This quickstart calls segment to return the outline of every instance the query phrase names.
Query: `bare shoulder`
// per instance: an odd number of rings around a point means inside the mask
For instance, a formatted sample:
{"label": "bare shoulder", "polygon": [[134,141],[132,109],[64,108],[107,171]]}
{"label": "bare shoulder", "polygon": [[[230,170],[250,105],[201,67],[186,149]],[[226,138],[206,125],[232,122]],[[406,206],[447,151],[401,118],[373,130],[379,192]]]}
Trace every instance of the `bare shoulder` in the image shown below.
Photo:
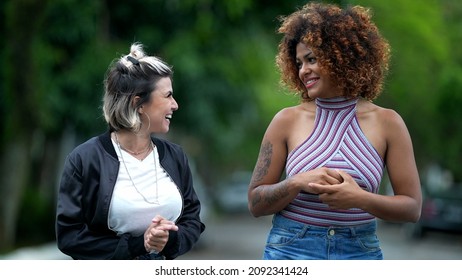
{"label": "bare shoulder", "polygon": [[405,125],[404,121],[400,115],[395,110],[388,108],[382,107],[378,105],[371,102],[366,101],[362,101],[360,109],[359,114],[368,118],[372,118],[378,122],[386,128],[391,128],[394,126],[400,126]]}
{"label": "bare shoulder", "polygon": [[302,105],[294,105],[296,106],[287,107],[280,110],[280,111],[275,114],[274,119],[274,120],[284,122],[290,121],[292,120],[303,112],[302,107]]}
{"label": "bare shoulder", "polygon": [[292,127],[297,120],[301,119],[303,115],[307,113],[305,107],[304,109],[303,104],[298,105],[284,108],[277,112],[273,118],[270,125],[279,128],[284,128],[284,130],[286,130]]}
{"label": "bare shoulder", "polygon": [[394,110],[389,108],[386,108],[375,105],[378,109],[377,110],[378,117],[381,121],[383,126],[387,129],[402,129],[406,127],[405,123],[401,115]]}
{"label": "bare shoulder", "polygon": [[394,143],[402,144],[404,142],[410,142],[410,135],[407,127],[402,117],[398,112],[393,109],[382,107],[371,103],[371,108],[374,108],[375,122],[379,125],[381,134],[384,138],[388,146]]}
{"label": "bare shoulder", "polygon": [[357,114],[360,125],[363,132],[370,142],[384,159],[388,149],[395,143],[401,143],[404,141],[408,142],[410,136],[404,121],[403,119],[395,110],[379,106],[371,102],[362,99],[358,104],[358,109]]}

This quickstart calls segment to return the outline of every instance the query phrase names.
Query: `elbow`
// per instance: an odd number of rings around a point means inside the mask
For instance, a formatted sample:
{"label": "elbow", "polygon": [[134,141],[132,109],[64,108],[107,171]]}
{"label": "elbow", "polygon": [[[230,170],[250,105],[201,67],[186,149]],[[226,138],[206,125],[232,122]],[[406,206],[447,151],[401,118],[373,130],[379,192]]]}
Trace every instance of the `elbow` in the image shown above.
{"label": "elbow", "polygon": [[254,212],[250,211],[250,212],[254,218],[258,218],[262,216],[264,216],[264,215],[257,212]]}
{"label": "elbow", "polygon": [[414,213],[410,218],[410,222],[415,223],[416,223],[420,220],[421,214],[421,208],[419,207],[417,211],[414,211]]}
{"label": "elbow", "polygon": [[250,213],[253,217],[258,217],[262,215],[259,213],[257,205],[254,203],[253,196],[252,196],[253,194],[250,190],[248,193],[248,209]]}
{"label": "elbow", "polygon": [[261,216],[262,216],[261,213],[258,212],[256,208],[252,206],[250,202],[249,201],[248,208],[249,211],[253,217],[257,218]]}
{"label": "elbow", "polygon": [[422,208],[422,198],[420,197],[415,197],[408,201],[408,203],[403,204],[401,220],[405,222],[415,223],[419,222],[421,216]]}
{"label": "elbow", "polygon": [[256,218],[268,215],[269,214],[265,212],[265,208],[259,207],[259,205],[254,205],[249,201],[248,205],[248,209],[251,215]]}
{"label": "elbow", "polygon": [[416,204],[412,209],[412,211],[408,211],[408,215],[406,215],[406,222],[416,223],[420,220],[422,209],[422,204],[420,203],[416,203]]}
{"label": "elbow", "polygon": [[419,200],[418,198],[416,201],[416,206],[414,208],[413,214],[411,218],[411,222],[416,223],[420,220],[421,215],[423,206],[422,200],[421,196]]}
{"label": "elbow", "polygon": [[264,200],[261,195],[261,192],[255,191],[249,191],[248,196],[248,209],[252,216],[258,218],[258,217],[270,215],[275,213],[271,206],[268,203],[264,202]]}

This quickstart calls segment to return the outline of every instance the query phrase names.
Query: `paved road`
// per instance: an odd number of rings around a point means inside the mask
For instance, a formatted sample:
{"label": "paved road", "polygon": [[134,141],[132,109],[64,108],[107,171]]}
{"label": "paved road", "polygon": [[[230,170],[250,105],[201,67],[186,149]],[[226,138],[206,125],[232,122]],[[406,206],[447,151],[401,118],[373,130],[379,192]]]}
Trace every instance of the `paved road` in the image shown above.
{"label": "paved road", "polygon": [[[262,252],[271,223],[271,217],[258,218],[254,218],[247,215],[242,215],[213,220],[210,222],[202,237],[203,241],[203,246],[181,257],[181,259],[189,259],[193,260],[208,259],[229,260],[237,259],[252,260],[261,259]],[[381,243],[385,259],[392,260],[462,260],[462,235],[449,234],[438,232],[429,232],[422,240],[410,240],[406,238],[401,225],[382,222],[378,223],[378,233]]]}
{"label": "paved road", "polygon": [[378,234],[381,241],[384,258],[392,260],[462,260],[462,234],[447,233],[434,231],[430,231],[422,238],[417,240],[406,238],[404,231],[403,226],[399,224],[393,224],[382,222],[379,225]]}
{"label": "paved road", "polygon": [[[207,228],[201,238],[198,248],[179,258],[185,260],[261,260],[262,251],[271,222],[271,217],[254,218],[247,214],[240,215],[231,215],[227,217],[215,217],[206,221]],[[385,259],[394,260],[462,260],[462,235],[449,234],[438,232],[429,232],[423,239],[411,241],[406,238],[400,225],[380,222],[378,228],[378,234],[381,241]],[[23,259],[35,260],[42,259],[52,260],[69,258],[58,251],[54,243],[30,248],[24,248],[10,254],[0,257],[0,259],[10,259],[14,260]]]}

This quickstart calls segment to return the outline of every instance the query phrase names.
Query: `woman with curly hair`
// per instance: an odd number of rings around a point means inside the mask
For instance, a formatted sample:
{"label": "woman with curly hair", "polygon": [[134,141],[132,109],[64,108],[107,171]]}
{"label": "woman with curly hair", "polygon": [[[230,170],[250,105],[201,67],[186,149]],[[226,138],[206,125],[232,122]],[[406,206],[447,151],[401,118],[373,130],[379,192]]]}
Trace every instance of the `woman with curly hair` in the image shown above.
{"label": "woman with curly hair", "polygon": [[[376,233],[376,218],[397,222],[417,222],[420,216],[422,199],[419,176],[414,157],[412,141],[403,119],[393,110],[380,107],[372,102],[381,92],[384,78],[387,72],[390,54],[389,45],[372,21],[370,10],[360,6],[341,8],[332,4],[309,3],[290,15],[280,19],[282,23],[278,31],[283,35],[276,60],[281,73],[281,82],[302,97],[299,105],[283,109],[274,116],[265,133],[248,191],[249,209],[255,217],[273,215],[273,220],[263,255],[263,259],[384,259]],[[379,187],[386,167],[393,192],[392,196],[379,194]],[[286,177],[281,179],[284,172]]]}

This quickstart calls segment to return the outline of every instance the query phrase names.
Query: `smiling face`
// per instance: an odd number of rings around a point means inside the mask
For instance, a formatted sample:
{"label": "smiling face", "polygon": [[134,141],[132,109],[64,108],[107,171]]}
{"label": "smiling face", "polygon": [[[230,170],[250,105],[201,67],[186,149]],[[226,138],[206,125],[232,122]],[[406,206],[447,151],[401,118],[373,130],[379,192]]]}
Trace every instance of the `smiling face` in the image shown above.
{"label": "smiling face", "polygon": [[296,61],[299,73],[299,77],[305,86],[306,87],[309,98],[313,99],[318,98],[330,98],[343,95],[341,90],[335,85],[328,75],[323,72],[318,64],[316,57],[310,48],[309,48],[303,43],[298,43],[296,47]]}
{"label": "smiling face", "polygon": [[155,90],[151,92],[151,98],[149,102],[142,105],[139,111],[141,119],[143,123],[142,127],[149,128],[149,133],[168,133],[170,124],[174,111],[178,110],[178,104],[174,98],[171,79],[168,77],[164,77],[159,80],[156,85]]}

